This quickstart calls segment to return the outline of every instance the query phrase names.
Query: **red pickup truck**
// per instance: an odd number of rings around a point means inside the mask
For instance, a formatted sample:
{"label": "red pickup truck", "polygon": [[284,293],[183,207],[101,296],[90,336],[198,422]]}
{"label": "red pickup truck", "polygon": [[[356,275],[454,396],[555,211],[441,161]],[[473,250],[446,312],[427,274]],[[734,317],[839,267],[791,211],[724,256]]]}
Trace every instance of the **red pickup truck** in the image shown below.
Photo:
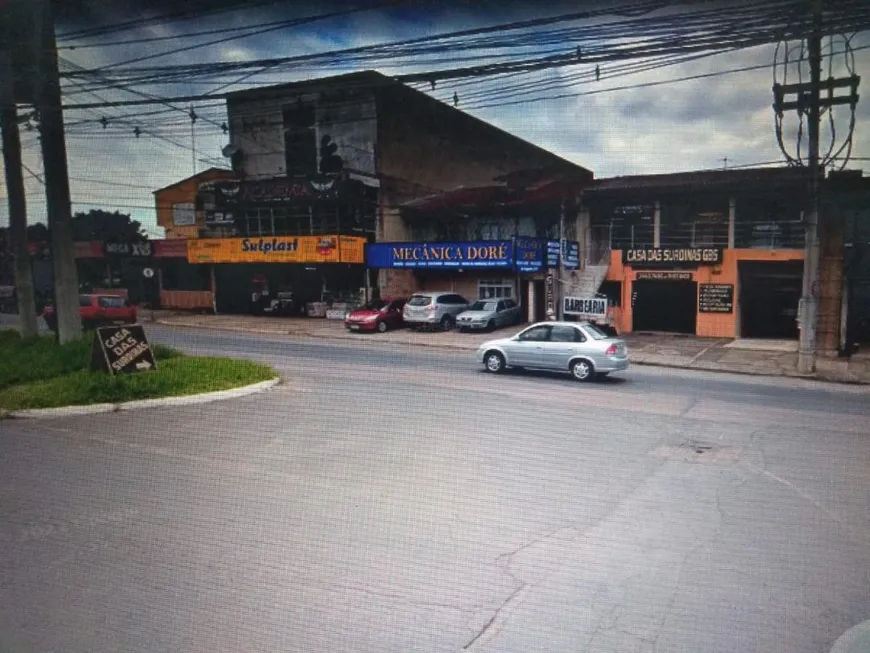
{"label": "red pickup truck", "polygon": [[[83,328],[87,330],[101,325],[123,323],[135,323],[137,319],[136,307],[130,305],[126,299],[118,296],[101,294],[81,294],[79,298],[79,311]],[[53,306],[47,306],[43,311],[42,315],[43,319],[50,330],[57,331],[57,318]]]}

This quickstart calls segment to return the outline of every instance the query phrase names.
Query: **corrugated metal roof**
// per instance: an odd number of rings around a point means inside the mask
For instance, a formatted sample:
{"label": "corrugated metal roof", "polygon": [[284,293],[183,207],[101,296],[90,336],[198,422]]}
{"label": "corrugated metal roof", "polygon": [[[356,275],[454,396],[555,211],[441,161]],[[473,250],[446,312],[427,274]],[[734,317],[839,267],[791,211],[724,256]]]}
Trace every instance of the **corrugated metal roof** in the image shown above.
{"label": "corrugated metal roof", "polygon": [[712,170],[650,175],[621,176],[594,180],[585,191],[592,194],[612,191],[681,188],[693,187],[698,188],[741,186],[753,184],[782,184],[791,185],[805,183],[807,179],[807,171],[802,168],[754,168],[739,170]]}

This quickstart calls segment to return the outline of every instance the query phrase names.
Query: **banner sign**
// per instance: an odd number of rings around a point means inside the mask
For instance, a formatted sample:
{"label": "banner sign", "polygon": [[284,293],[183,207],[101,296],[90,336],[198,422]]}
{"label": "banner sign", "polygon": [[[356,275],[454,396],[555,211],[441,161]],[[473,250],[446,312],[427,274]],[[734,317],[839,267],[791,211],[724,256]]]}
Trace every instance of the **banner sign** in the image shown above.
{"label": "banner sign", "polygon": [[103,244],[105,256],[121,256],[144,257],[150,257],[153,253],[153,248],[151,242],[146,241],[138,243],[115,243],[107,242]]}
{"label": "banner sign", "polygon": [[284,178],[258,180],[238,182],[230,181],[214,182],[211,189],[214,195],[215,208],[245,205],[286,204],[303,201],[307,202],[314,201],[337,200],[346,194],[350,186],[361,186],[356,182],[349,182],[336,177],[323,176],[302,179]]}
{"label": "banner sign", "polygon": [[723,257],[723,248],[644,248],[642,249],[629,249],[623,250],[623,265],[630,265],[681,266],[688,265],[718,265],[722,263]]}
{"label": "banner sign", "polygon": [[608,300],[605,298],[595,298],[565,297],[563,303],[563,313],[566,315],[584,316],[594,318],[606,319],[607,315]]}
{"label": "banner sign", "polygon": [[698,313],[733,313],[733,304],[734,286],[730,284],[699,284]]}
{"label": "banner sign", "polygon": [[650,271],[646,272],[636,272],[636,280],[687,280],[691,281],[694,275],[690,272],[679,272],[663,271],[661,272]]}
{"label": "banner sign", "polygon": [[555,313],[555,301],[554,278],[552,274],[548,274],[545,279],[546,305],[546,311],[548,317]]}
{"label": "banner sign", "polygon": [[366,239],[362,237],[327,235],[323,236],[294,236],[243,238],[192,239],[188,241],[187,254],[189,263],[362,263]]}
{"label": "banner sign", "polygon": [[567,270],[575,270],[579,268],[579,241],[565,241],[564,248],[564,268]]}
{"label": "banner sign", "polygon": [[122,373],[133,373],[157,369],[157,363],[146,337],[144,329],[141,325],[118,326],[102,327],[97,328],[92,347],[91,367],[94,371],[98,370],[107,372],[111,375]]}
{"label": "banner sign", "polygon": [[438,243],[406,243],[402,242],[369,244],[365,246],[365,256],[368,267],[380,269],[387,268],[417,269],[446,268],[512,268],[514,264],[514,253],[513,242],[509,240],[487,241]]}
{"label": "banner sign", "polygon": [[544,246],[545,242],[541,239],[533,238],[518,237],[515,239],[516,253],[516,269],[520,272],[532,273],[541,271],[544,266]]}
{"label": "banner sign", "polygon": [[547,266],[550,268],[554,268],[559,266],[560,256],[560,245],[559,241],[553,240],[547,241]]}

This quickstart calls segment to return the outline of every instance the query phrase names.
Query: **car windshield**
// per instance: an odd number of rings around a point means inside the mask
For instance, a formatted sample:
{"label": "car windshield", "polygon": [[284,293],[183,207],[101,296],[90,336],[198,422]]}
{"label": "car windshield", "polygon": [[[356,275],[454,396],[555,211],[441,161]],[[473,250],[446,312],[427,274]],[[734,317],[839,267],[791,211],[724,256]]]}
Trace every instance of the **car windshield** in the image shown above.
{"label": "car windshield", "polygon": [[584,330],[595,340],[607,339],[609,336],[601,331],[595,325],[591,324],[592,323],[583,325]]}
{"label": "car windshield", "polygon": [[497,302],[487,301],[477,301],[470,306],[468,310],[475,311],[495,311],[497,306]]}
{"label": "car windshield", "polygon": [[413,306],[428,306],[431,302],[431,298],[426,296],[416,295],[408,300],[408,305]]}
{"label": "car windshield", "polygon": [[374,310],[381,310],[387,306],[386,302],[382,300],[372,300],[363,308]]}

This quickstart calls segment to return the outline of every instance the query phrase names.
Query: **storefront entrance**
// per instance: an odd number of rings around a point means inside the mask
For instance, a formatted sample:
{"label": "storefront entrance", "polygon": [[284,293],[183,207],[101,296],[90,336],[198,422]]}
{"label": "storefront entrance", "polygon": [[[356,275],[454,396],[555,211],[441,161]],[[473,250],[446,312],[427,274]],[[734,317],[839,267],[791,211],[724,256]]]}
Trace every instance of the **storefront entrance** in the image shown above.
{"label": "storefront entrance", "polygon": [[802,291],[803,261],[769,262],[741,261],[738,265],[739,280],[740,334],[741,338],[764,338],[797,339],[799,335],[796,320],[799,302]]}
{"label": "storefront entrance", "polygon": [[530,295],[530,285],[533,290],[533,317],[532,322],[542,321],[546,319],[546,295],[545,284],[543,280],[522,279],[521,284],[520,293],[518,298],[524,322],[529,319]]}
{"label": "storefront entrance", "polygon": [[632,285],[632,328],[633,332],[644,331],[651,331],[696,334],[697,298],[697,284],[690,280],[637,280]]}

